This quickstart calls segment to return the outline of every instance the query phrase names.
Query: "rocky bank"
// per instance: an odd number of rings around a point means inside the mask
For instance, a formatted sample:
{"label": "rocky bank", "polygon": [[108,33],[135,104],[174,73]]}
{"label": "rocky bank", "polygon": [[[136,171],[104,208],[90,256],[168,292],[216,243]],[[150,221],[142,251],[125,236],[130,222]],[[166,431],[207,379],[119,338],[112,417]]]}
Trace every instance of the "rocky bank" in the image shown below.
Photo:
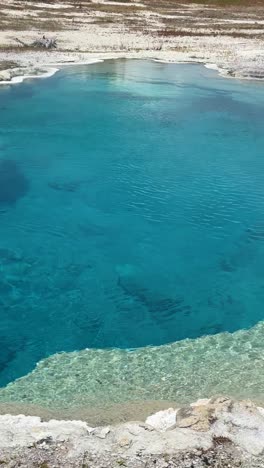
{"label": "rocky bank", "polygon": [[132,468],[150,467],[163,468],[176,467],[180,468],[221,467],[231,467],[255,468],[264,466],[264,408],[258,407],[249,401],[236,401],[223,397],[213,399],[199,400],[189,406],[164,410],[149,416],[145,422],[130,422],[112,426],[92,428],[84,421],[67,421],[51,420],[44,423],[39,417],[0,415],[0,464],[7,467],[36,467],[47,468],[68,467],[97,468],[122,466]]}

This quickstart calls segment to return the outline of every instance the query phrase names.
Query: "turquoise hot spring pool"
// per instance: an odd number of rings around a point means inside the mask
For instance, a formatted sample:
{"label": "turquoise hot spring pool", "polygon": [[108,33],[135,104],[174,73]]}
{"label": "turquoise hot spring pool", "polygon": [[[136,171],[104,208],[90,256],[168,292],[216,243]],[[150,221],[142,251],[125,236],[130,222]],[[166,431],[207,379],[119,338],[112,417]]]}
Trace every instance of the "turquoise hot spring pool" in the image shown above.
{"label": "turquoise hot spring pool", "polygon": [[48,79],[28,80],[20,84],[0,87],[0,385],[4,386],[32,371],[39,361],[58,352],[80,351],[89,348],[106,349],[110,348],[127,349],[143,348],[252,328],[264,319],[264,83],[240,81],[224,78],[200,65],[159,63],[153,61],[117,60],[83,66],[65,67]]}

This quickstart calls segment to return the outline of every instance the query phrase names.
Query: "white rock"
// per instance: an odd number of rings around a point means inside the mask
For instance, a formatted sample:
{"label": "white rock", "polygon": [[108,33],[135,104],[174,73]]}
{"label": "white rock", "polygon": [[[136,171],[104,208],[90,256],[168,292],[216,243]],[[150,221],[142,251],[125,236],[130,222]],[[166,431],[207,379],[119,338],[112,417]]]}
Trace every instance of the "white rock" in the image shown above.
{"label": "white rock", "polygon": [[27,445],[51,437],[56,442],[68,440],[72,438],[84,437],[93,431],[93,428],[89,427],[84,421],[74,421],[52,420],[43,423],[39,417],[35,417],[20,415],[16,416],[6,415],[0,415],[0,438],[1,448],[7,447],[18,446],[22,447]]}
{"label": "white rock", "polygon": [[95,431],[94,435],[99,438],[103,439],[107,438],[106,437],[110,432],[110,428],[108,425],[107,427],[103,427],[99,432]]}
{"label": "white rock", "polygon": [[264,408],[262,407],[257,407],[258,410],[260,414],[264,417]]}
{"label": "white rock", "polygon": [[172,408],[168,408],[170,409],[160,411],[150,416],[146,419],[146,424],[147,424],[155,428],[155,429],[163,432],[174,427],[176,423],[176,416],[177,410],[176,410]]}
{"label": "white rock", "polygon": [[241,428],[243,429],[238,430],[234,436],[230,438],[234,443],[247,452],[255,456],[263,454],[264,448],[264,431],[259,429],[255,431],[251,429]]}
{"label": "white rock", "polygon": [[0,81],[10,81],[12,77],[12,75],[10,71],[8,70],[3,70],[5,71],[1,71],[0,74]]}
{"label": "white rock", "polygon": [[253,405],[250,405],[246,402],[233,402],[232,407],[227,410],[224,409],[219,411],[217,415],[217,419],[213,425],[212,428],[214,435],[227,437],[244,451],[256,456],[264,453],[264,418],[259,409]]}

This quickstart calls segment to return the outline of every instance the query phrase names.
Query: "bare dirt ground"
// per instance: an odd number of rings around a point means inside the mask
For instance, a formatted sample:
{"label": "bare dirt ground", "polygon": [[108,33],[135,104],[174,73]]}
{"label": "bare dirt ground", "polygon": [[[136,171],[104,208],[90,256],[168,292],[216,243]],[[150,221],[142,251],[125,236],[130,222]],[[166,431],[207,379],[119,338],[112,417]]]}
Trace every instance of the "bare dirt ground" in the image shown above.
{"label": "bare dirt ground", "polygon": [[[40,1],[28,0],[0,0],[0,69],[13,69],[18,66],[48,65],[58,62],[77,62],[89,60],[95,56],[99,58],[124,56],[153,57],[168,61],[184,60],[216,63],[222,69],[228,69],[230,74],[263,78],[264,74],[264,1],[255,2],[234,0],[208,0],[208,4],[202,3],[182,2],[175,0],[74,0],[55,1],[49,0]],[[25,48],[19,41],[29,44],[44,35],[57,39],[58,49],[49,52],[31,48]],[[16,74],[17,70],[10,72],[12,76]]]}
{"label": "bare dirt ground", "polygon": [[[75,33],[83,31],[89,33],[96,30],[100,35],[114,32],[135,32],[139,34],[158,36],[164,40],[168,37],[199,36],[215,36],[220,34],[230,37],[248,38],[248,36],[256,38],[264,39],[264,2],[248,2],[248,5],[222,5],[216,2],[210,4],[183,2],[172,0],[96,0],[55,1],[48,0],[41,2],[30,0],[0,0],[0,27],[2,35],[4,31],[18,31],[53,32],[60,36],[59,32],[63,31]],[[8,44],[11,38],[7,34]],[[88,42],[84,50],[89,49]]]}

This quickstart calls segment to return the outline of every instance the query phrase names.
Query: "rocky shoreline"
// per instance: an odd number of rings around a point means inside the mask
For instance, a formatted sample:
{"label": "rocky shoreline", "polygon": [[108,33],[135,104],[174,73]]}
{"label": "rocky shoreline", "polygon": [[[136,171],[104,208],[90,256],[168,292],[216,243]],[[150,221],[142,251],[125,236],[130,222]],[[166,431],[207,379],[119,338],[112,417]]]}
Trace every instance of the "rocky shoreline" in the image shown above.
{"label": "rocky shoreline", "polygon": [[130,422],[111,426],[91,427],[84,421],[65,421],[51,420],[43,423],[39,417],[20,415],[16,416],[6,415],[0,416],[0,464],[9,467],[32,467],[52,468],[61,467],[100,468],[124,466],[130,468],[152,467],[161,468],[176,467],[180,468],[223,467],[231,467],[255,468],[264,466],[264,409],[255,405],[249,401],[234,401],[224,396],[212,399],[199,400],[189,406],[164,410],[149,416],[145,422]]}
{"label": "rocky shoreline", "polygon": [[[40,78],[46,78],[53,75],[60,68],[67,66],[90,64],[106,60],[121,59],[139,59],[152,60],[170,63],[203,63],[206,67],[218,70],[221,76],[239,79],[256,80],[264,80],[264,58],[263,45],[259,43],[260,49],[255,51],[255,44],[248,42],[248,51],[239,52],[239,41],[236,45],[235,50],[228,52],[229,44],[212,44],[211,49],[203,46],[201,42],[197,37],[197,41],[192,47],[189,52],[169,51],[143,50],[135,52],[134,50],[112,52],[90,53],[89,52],[79,53],[61,51],[45,52],[36,51],[26,52],[0,52],[0,63],[4,64],[7,63],[7,67],[0,71],[0,85],[20,83],[25,79]],[[17,65],[10,68],[8,64],[10,60]],[[225,52],[229,54],[228,58],[223,58]],[[197,53],[193,53],[195,46]]]}

